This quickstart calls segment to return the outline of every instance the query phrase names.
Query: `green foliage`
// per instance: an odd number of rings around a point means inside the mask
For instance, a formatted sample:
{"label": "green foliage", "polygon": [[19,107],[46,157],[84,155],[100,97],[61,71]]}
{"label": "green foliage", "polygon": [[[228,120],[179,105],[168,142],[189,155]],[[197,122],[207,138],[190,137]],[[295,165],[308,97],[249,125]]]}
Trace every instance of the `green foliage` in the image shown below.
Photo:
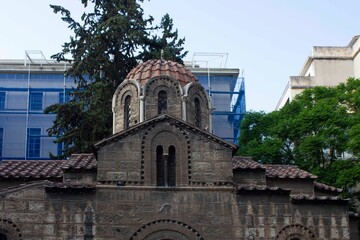
{"label": "green foliage", "polygon": [[147,46],[143,53],[141,57],[145,60],[152,59],[161,59],[161,58],[178,62],[183,63],[182,59],[187,55],[188,51],[183,52],[184,48],[183,45],[185,42],[185,38],[178,39],[178,30],[173,31],[173,21],[167,13],[162,19],[160,26],[157,28],[160,28],[162,32],[162,36],[158,37],[157,35],[153,35],[152,37],[148,39]]}
{"label": "green foliage", "polygon": [[[319,181],[345,189],[344,196],[357,196],[352,191],[360,180],[360,164],[359,160],[360,152],[360,79],[349,78],[347,82],[332,88],[324,87],[316,87],[308,89],[296,96],[294,100],[286,105],[282,109],[265,114],[261,112],[251,112],[247,113],[241,126],[241,135],[239,141],[239,155],[250,155],[260,162],[288,164],[294,164],[319,176]],[[344,154],[351,154],[353,160],[343,160]]]}
{"label": "green foliage", "polygon": [[[248,113],[245,117],[241,129],[240,145],[239,154],[253,155],[256,159],[266,162],[289,164],[296,164],[303,168],[310,171],[318,166],[325,167],[344,153],[350,151],[349,147],[351,132],[355,132],[353,115],[348,112],[348,107],[340,102],[341,92],[338,88],[315,87],[304,91],[300,94],[290,103],[286,105],[281,109],[267,114],[263,113]],[[277,152],[273,159],[268,159],[269,152]],[[249,126],[256,126],[257,131],[250,131]]]}
{"label": "green foliage", "polygon": [[[87,11],[82,14],[80,23],[72,18],[70,11],[60,6],[50,5],[54,12],[62,15],[62,19],[74,33],[70,38],[69,42],[64,43],[62,52],[56,54],[51,57],[57,60],[71,63],[71,68],[65,73],[73,77],[77,86],[71,94],[71,99],[69,103],[57,104],[48,107],[44,112],[57,114],[53,125],[48,131],[49,135],[57,136],[56,143],[62,143],[67,146],[62,155],[53,157],[64,158],[75,152],[90,152],[92,144],[111,134],[112,130],[112,121],[111,102],[114,91],[126,76],[140,61],[155,57],[159,59],[161,50],[164,50],[164,58],[182,62],[181,58],[188,53],[183,51],[184,38],[178,40],[178,32],[173,30],[173,23],[168,14],[164,16],[160,26],[152,26],[153,17],[144,18],[143,10],[140,5],[142,1],[130,0],[111,0],[107,1],[87,0],[82,0],[83,7],[92,8],[92,11]],[[156,35],[160,30],[162,36]]]}

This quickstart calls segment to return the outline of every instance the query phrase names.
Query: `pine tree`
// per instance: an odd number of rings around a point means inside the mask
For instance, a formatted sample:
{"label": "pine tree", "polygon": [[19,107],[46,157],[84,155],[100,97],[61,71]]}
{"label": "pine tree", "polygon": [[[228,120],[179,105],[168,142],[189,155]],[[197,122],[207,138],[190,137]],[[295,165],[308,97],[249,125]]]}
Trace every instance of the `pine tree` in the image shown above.
{"label": "pine tree", "polygon": [[[55,113],[56,117],[52,127],[48,129],[48,135],[57,136],[56,143],[62,143],[66,147],[61,156],[51,156],[55,158],[64,158],[76,152],[91,152],[94,143],[110,135],[112,131],[112,119],[111,102],[114,91],[126,76],[140,61],[145,60],[155,52],[159,52],[163,49],[168,52],[169,58],[181,62],[181,58],[188,52],[182,53],[183,49],[184,39],[177,40],[177,30],[172,32],[173,23],[169,16],[165,15],[160,26],[152,26],[153,17],[144,18],[144,13],[139,1],[133,0],[110,0],[106,1],[88,0],[81,0],[84,7],[93,7],[93,11],[83,13],[79,23],[72,18],[70,11],[60,6],[50,5],[54,12],[62,14],[62,19],[74,33],[69,42],[64,43],[62,51],[52,56],[53,60],[71,62],[71,67],[65,74],[74,78],[77,86],[71,94],[71,100],[67,103],[54,104],[45,109],[45,113]],[[160,37],[153,33],[162,29],[165,35]],[[161,40],[162,45],[156,44]]]}

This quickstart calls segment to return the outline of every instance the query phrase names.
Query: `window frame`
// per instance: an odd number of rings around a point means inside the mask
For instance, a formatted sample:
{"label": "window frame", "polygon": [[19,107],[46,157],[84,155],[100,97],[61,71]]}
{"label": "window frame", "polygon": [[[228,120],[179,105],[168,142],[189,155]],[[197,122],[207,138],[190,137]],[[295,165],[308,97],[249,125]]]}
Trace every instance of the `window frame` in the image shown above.
{"label": "window frame", "polygon": [[6,101],[6,92],[4,91],[0,91],[0,110],[4,110],[5,109]]}
{"label": "window frame", "polygon": [[30,92],[29,97],[29,110],[34,111],[38,111],[43,109],[43,92]]}
{"label": "window frame", "polygon": [[29,158],[40,158],[41,148],[41,128],[28,128],[27,131],[27,136],[26,153],[26,157]]}

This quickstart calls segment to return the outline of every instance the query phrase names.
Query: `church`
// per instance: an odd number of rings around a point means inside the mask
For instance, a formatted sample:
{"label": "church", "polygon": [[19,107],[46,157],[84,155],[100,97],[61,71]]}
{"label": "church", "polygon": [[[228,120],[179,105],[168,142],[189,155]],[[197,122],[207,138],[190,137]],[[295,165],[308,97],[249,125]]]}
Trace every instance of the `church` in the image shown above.
{"label": "church", "polygon": [[166,60],[150,60],[140,64],[130,72],[114,93],[112,105],[113,115],[113,135],[94,144],[94,152],[74,154],[67,160],[41,161],[30,161],[13,160],[0,162],[0,240],[70,240],[89,239],[108,240],[112,239],[129,240],[233,240],[237,239],[256,240],[319,240],[323,239],[342,240],[358,239],[359,215],[348,211],[348,201],[339,197],[341,189],[319,183],[316,176],[295,166],[261,164],[248,157],[235,156],[238,147],[211,134],[211,99],[191,71],[181,64]]}

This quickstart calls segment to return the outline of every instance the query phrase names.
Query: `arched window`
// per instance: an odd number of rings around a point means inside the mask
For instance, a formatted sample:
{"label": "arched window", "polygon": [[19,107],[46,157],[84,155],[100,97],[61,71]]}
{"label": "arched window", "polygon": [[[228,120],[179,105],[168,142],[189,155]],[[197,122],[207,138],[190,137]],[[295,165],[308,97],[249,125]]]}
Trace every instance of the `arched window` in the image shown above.
{"label": "arched window", "polygon": [[167,168],[167,178],[168,186],[175,186],[176,184],[176,157],[175,148],[174,146],[170,146],[169,149],[168,159]]}
{"label": "arched window", "polygon": [[164,168],[164,164],[163,147],[161,146],[157,146],[156,153],[157,157],[156,158],[156,163],[157,181],[157,186],[165,186],[165,181]]}
{"label": "arched window", "polygon": [[124,128],[126,129],[130,127],[130,120],[131,110],[130,106],[131,100],[131,96],[129,95],[125,97],[124,106]]}
{"label": "arched window", "polygon": [[165,186],[174,187],[176,184],[176,153],[175,148],[174,146],[170,146],[168,150],[168,153],[164,153],[163,148],[162,146],[157,146],[156,153],[157,157],[156,158],[157,182],[157,186]]}
{"label": "arched window", "polygon": [[162,90],[160,92],[159,90],[158,97],[158,114],[161,114],[166,113],[167,109],[167,95],[166,91]]}
{"label": "arched window", "polygon": [[201,111],[200,100],[197,98],[194,99],[195,109],[195,126],[200,127],[201,125]]}
{"label": "arched window", "polygon": [[2,233],[0,233],[0,240],[8,240],[8,238],[6,234]]}

